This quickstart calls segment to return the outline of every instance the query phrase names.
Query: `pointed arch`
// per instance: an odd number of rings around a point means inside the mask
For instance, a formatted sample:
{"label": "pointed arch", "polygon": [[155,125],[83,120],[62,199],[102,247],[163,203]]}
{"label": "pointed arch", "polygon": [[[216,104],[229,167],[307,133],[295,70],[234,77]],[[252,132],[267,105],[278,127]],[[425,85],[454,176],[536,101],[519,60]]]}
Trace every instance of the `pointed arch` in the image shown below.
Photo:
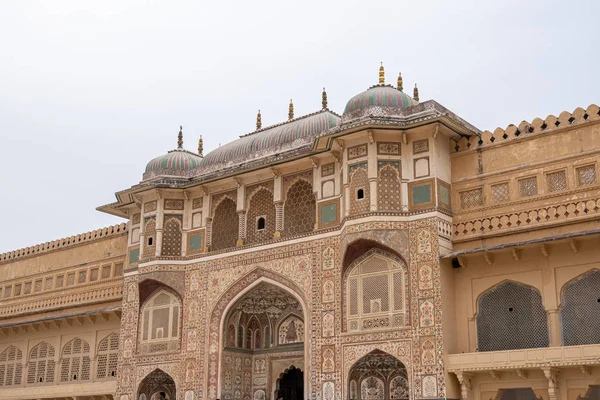
{"label": "pointed arch", "polygon": [[568,346],[574,345],[595,344],[600,343],[600,318],[588,318],[592,315],[596,316],[600,314],[600,270],[594,269],[578,276],[565,284],[561,291],[561,325],[563,345]]}
{"label": "pointed arch", "polygon": [[90,346],[88,342],[78,337],[77,336],[64,345],[61,357],[61,369],[60,382],[79,381],[85,381],[90,379]]}
{"label": "pointed arch", "polygon": [[159,287],[151,294],[141,307],[139,340],[142,353],[150,353],[160,351],[179,350],[181,324],[181,300],[173,291],[169,290],[165,287]]}
{"label": "pointed arch", "polygon": [[[286,291],[299,302],[303,311],[305,321],[309,316],[310,309],[307,305],[306,295],[297,283],[277,273],[261,268],[256,268],[239,279],[220,295],[210,313],[210,317],[208,341],[208,365],[205,373],[207,385],[207,398],[213,400],[221,397],[221,387],[222,367],[219,355],[223,340],[225,319],[231,307],[244,295],[263,282],[272,284]],[[306,364],[310,358],[309,353],[310,349],[306,330],[305,333],[304,359]],[[307,381],[305,381],[306,390]]]}
{"label": "pointed arch", "polygon": [[149,400],[154,400],[160,398],[158,394],[164,393],[166,399],[171,400],[177,400],[176,391],[176,383],[171,375],[159,368],[157,368],[146,376],[140,383],[137,390],[137,398],[143,395]]}
{"label": "pointed arch", "polygon": [[[383,400],[387,398],[384,393],[389,393],[396,400],[401,400],[408,399],[408,389],[409,375],[406,367],[403,362],[394,356],[384,351],[377,349],[372,350],[360,358],[350,367],[346,382],[347,388],[347,394],[356,393],[356,400]],[[357,386],[353,387],[353,382]]]}
{"label": "pointed arch", "polygon": [[97,350],[96,375],[96,379],[111,379],[116,378],[118,354],[119,354],[119,337],[117,333],[113,332],[102,339],[99,343]]}
{"label": "pointed arch", "polygon": [[399,162],[382,162],[381,160],[378,164],[377,199],[377,209],[380,211],[401,211],[402,207],[401,200],[401,179],[400,166]]}
{"label": "pointed arch", "polygon": [[0,386],[5,386],[20,385],[22,380],[23,364],[23,355],[21,350],[15,346],[9,345],[0,355]]}
{"label": "pointed arch", "polygon": [[[246,215],[246,240],[248,244],[256,243],[272,239],[276,230],[276,209],[273,200],[273,192],[264,186],[260,186],[252,192],[247,200],[248,208]],[[263,218],[263,226],[259,226],[259,219]]]}
{"label": "pointed arch", "polygon": [[408,268],[404,260],[378,248],[371,248],[353,261],[343,273],[343,295],[344,329],[348,331],[356,331],[405,326],[410,325],[409,310],[409,279]]}
{"label": "pointed arch", "polygon": [[546,311],[542,303],[542,297],[539,291],[532,286],[508,280],[496,285],[480,295],[477,302],[477,334],[479,351],[489,351],[547,347],[549,343],[548,325]]}
{"label": "pointed arch", "polygon": [[165,215],[165,220],[163,226],[163,233],[161,255],[169,257],[177,257],[181,256],[182,244],[182,215]]}
{"label": "pointed arch", "polygon": [[303,178],[298,178],[297,181],[290,186],[286,193],[283,209],[284,213],[284,223],[283,236],[291,236],[299,234],[313,232],[316,221],[316,199],[313,190],[312,183]]}
{"label": "pointed arch", "polygon": [[349,188],[350,196],[350,215],[354,215],[366,213],[370,212],[370,186],[367,169],[367,163],[363,163],[350,166]]}
{"label": "pointed arch", "polygon": [[237,209],[236,202],[228,196],[223,196],[215,207],[212,224],[211,239],[211,250],[213,251],[235,247],[238,238],[239,224],[239,217],[237,213]]}
{"label": "pointed arch", "polygon": [[155,217],[144,218],[144,240],[145,242],[143,248],[143,258],[150,258],[155,257],[156,253],[156,221]]}
{"label": "pointed arch", "polygon": [[255,314],[248,320],[247,327],[247,338],[250,338],[250,342],[245,346],[250,349],[255,349],[260,348],[260,345],[257,346],[256,339],[256,332],[260,330],[261,324]]}
{"label": "pointed arch", "polygon": [[54,346],[44,341],[42,341],[30,350],[28,362],[28,373],[27,384],[45,384],[54,382],[55,370],[55,351]]}

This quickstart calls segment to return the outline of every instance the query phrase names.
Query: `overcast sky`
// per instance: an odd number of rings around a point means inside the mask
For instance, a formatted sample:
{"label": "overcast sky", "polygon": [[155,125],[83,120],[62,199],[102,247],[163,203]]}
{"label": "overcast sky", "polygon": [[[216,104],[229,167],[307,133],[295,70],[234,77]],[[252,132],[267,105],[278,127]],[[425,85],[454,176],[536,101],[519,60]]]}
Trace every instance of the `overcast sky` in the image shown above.
{"label": "overcast sky", "polygon": [[263,127],[286,120],[289,99],[293,98],[297,117],[320,109],[322,86],[327,88],[330,108],[341,114],[348,99],[377,82],[379,62],[384,61],[387,83],[395,84],[397,73],[402,72],[406,89],[418,82],[421,100],[434,99],[484,131],[554,114],[600,102],[598,1],[438,1],[204,1],[112,0],[94,1],[51,1],[4,0],[0,1],[0,151],[3,166],[0,176],[2,223],[0,229],[0,253],[118,223],[124,220],[97,212],[95,207],[114,201],[114,193],[139,182],[147,161],[176,147],[178,126],[184,126],[184,147],[195,151],[199,134],[204,136],[205,153],[254,129],[257,109],[262,109]]}

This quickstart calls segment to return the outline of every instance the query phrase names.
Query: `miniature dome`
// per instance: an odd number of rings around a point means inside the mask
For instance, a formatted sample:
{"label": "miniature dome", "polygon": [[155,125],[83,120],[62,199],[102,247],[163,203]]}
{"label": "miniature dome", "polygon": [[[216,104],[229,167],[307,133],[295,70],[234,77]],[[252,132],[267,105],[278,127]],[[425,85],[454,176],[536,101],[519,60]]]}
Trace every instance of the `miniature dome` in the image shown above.
{"label": "miniature dome", "polygon": [[419,104],[415,100],[403,92],[390,85],[379,84],[372,87],[349,100],[345,108],[342,119],[345,120],[351,120],[371,115],[378,116],[392,116],[402,114],[397,111]]}
{"label": "miniature dome", "polygon": [[202,158],[201,156],[183,149],[183,141],[182,132],[180,128],[178,140],[178,148],[170,151],[166,154],[162,155],[151,160],[146,166],[143,178],[145,180],[158,176],[188,176],[188,171],[196,168],[201,164]]}

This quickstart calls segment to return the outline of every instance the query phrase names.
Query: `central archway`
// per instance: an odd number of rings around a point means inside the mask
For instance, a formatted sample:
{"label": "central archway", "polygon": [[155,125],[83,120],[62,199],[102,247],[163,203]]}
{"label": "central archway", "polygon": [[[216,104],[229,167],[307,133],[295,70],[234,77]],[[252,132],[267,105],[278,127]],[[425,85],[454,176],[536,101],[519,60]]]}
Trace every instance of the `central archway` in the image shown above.
{"label": "central archway", "polygon": [[304,400],[304,386],[303,388],[304,376],[302,370],[292,365],[290,368],[285,370],[277,381],[276,386],[276,390],[274,394],[274,400]]}
{"label": "central archway", "polygon": [[[221,295],[211,314],[207,395],[207,399],[240,400],[262,400],[272,396],[279,374],[292,365],[302,366],[302,370],[306,371],[309,347],[308,336],[309,329],[304,328],[305,321],[310,321],[309,312],[301,290],[296,283],[274,272],[259,268],[249,273],[239,280]],[[308,393],[308,380],[303,381],[303,392]],[[218,331],[212,330],[218,326]]]}
{"label": "central archway", "polygon": [[155,400],[176,400],[176,386],[172,377],[168,374],[160,369],[156,369],[145,377],[139,385],[137,396],[138,399]]}
{"label": "central archway", "polygon": [[407,370],[404,364],[395,357],[381,350],[374,350],[357,361],[350,370],[348,378],[348,385],[347,392],[350,400],[409,400],[408,375]]}

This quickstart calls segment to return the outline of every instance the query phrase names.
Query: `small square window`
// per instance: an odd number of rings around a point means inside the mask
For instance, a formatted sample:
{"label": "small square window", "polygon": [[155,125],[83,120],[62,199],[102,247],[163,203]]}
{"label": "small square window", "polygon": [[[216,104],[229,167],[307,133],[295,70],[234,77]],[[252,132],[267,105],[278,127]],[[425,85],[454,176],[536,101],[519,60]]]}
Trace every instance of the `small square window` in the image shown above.
{"label": "small square window", "polygon": [[548,192],[562,191],[567,189],[566,171],[562,170],[564,171],[559,171],[547,174],[546,176],[547,186]]}
{"label": "small square window", "polygon": [[537,177],[533,176],[528,178],[522,179],[518,181],[519,185],[519,191],[521,197],[528,197],[533,196],[538,194],[537,181]]}
{"label": "small square window", "polygon": [[256,221],[256,227],[257,231],[261,231],[265,229],[266,227],[266,217],[264,216],[259,216]]}
{"label": "small square window", "polygon": [[356,196],[357,200],[361,200],[365,198],[364,188],[359,188],[358,190],[357,188]]}

